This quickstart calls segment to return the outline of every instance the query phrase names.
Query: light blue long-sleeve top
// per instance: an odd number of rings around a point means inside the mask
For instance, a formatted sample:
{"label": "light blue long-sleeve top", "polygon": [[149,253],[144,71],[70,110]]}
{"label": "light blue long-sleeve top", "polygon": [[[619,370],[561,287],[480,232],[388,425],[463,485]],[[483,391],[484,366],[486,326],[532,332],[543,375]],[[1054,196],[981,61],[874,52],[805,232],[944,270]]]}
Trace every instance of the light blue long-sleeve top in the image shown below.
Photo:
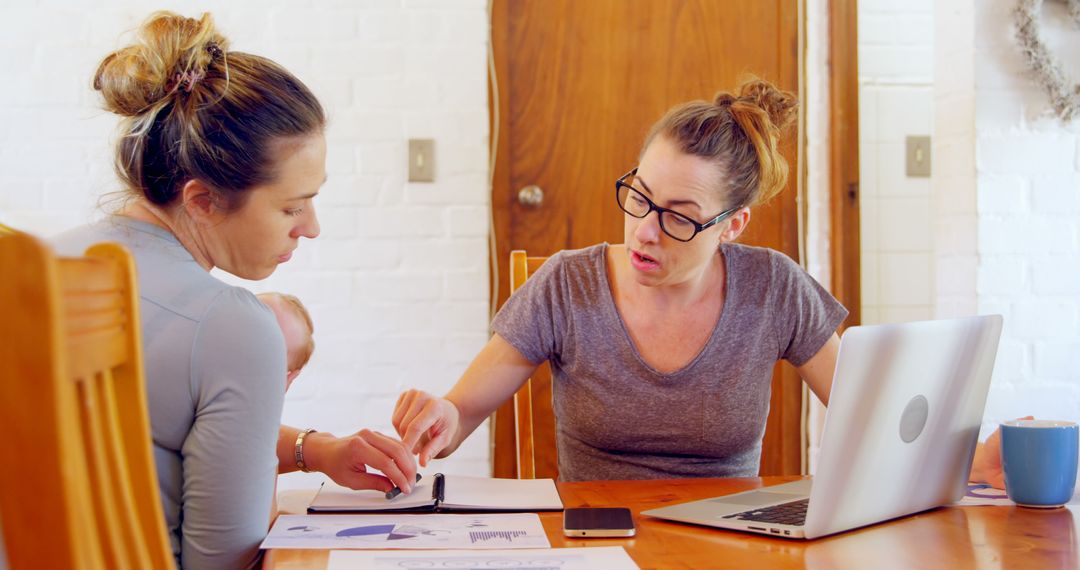
{"label": "light blue long-sleeve top", "polygon": [[174,235],[161,227],[115,215],[99,223],[71,230],[52,240],[61,255],[81,255],[89,245],[105,241],[120,242],[132,251],[137,269],[149,412],[160,494],[174,553],[181,568],[248,568],[259,564],[258,546],[267,532],[277,469],[276,444],[284,396],[286,357],[284,339],[271,311],[248,290],[223,283],[201,268]]}

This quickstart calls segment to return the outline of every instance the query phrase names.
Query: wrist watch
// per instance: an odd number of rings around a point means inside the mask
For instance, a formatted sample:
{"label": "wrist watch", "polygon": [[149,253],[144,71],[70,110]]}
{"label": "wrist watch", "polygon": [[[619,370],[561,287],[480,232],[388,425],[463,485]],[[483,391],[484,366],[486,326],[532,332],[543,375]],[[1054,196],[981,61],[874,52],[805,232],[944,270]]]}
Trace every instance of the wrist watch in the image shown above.
{"label": "wrist watch", "polygon": [[315,429],[310,428],[298,433],[294,447],[294,457],[296,465],[302,472],[312,472],[307,466],[304,459],[303,448],[305,438],[311,433],[315,432]]}

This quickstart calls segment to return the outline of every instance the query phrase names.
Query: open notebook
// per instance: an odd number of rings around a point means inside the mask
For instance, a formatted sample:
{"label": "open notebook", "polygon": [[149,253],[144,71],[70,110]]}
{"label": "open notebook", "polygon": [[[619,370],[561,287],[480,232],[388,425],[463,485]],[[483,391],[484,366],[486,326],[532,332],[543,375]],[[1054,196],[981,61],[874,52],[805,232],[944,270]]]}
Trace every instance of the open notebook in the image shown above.
{"label": "open notebook", "polygon": [[325,482],[308,507],[308,512],[416,512],[481,511],[502,512],[563,510],[563,504],[552,479],[501,479],[461,476],[445,476],[440,473],[429,479],[425,478],[415,486],[411,494],[398,496],[388,500],[383,492],[371,490],[353,490]]}

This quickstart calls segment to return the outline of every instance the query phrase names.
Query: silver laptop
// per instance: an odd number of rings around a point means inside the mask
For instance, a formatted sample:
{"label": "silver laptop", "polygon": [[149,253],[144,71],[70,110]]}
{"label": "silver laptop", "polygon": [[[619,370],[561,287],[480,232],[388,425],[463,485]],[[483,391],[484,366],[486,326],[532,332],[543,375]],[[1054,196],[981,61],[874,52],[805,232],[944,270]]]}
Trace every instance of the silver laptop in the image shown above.
{"label": "silver laptop", "polygon": [[908,515],[957,501],[964,493],[982,418],[1002,326],[1000,314],[967,318],[855,327],[848,329],[841,340],[815,477],[763,489],[644,511],[646,515],[672,520],[783,537],[811,539]]}

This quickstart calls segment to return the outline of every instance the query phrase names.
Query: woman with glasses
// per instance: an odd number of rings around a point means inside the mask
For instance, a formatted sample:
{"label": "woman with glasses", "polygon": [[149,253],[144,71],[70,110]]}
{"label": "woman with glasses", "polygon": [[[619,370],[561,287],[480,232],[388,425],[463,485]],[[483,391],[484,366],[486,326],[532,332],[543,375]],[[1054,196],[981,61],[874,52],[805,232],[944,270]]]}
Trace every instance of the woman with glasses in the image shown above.
{"label": "woman with glasses", "polygon": [[638,165],[616,181],[616,204],[625,214],[624,245],[601,244],[552,256],[503,307],[493,322],[494,336],[444,399],[414,389],[401,395],[393,417],[394,426],[424,466],[432,458],[448,455],[546,360],[552,365],[560,475],[563,480],[757,476],[774,364],[782,358],[792,363],[816,395],[827,404],[839,340],[835,331],[848,312],[804,270],[781,252],[734,243],[751,221],[751,209],[779,193],[787,181],[788,165],[778,149],[781,130],[795,119],[797,99],[762,80],[742,84],[737,94],[719,93],[713,102],[695,101],[674,107],[655,125],[645,141]]}

